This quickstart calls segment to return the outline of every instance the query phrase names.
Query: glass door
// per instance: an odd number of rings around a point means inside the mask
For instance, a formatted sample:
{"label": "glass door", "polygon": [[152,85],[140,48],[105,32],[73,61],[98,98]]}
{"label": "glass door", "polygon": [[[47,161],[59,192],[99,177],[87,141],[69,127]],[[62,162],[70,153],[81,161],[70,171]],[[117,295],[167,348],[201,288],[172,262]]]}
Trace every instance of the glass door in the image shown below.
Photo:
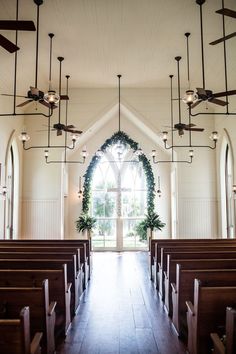
{"label": "glass door", "polygon": [[146,178],[141,164],[135,154],[126,147],[116,144],[111,147],[110,151],[105,153],[100,160],[93,175],[92,192],[92,214],[97,220],[97,226],[92,238],[92,244],[93,250],[113,250],[120,251],[124,250],[147,249],[147,241],[141,238],[137,230],[137,225],[143,218],[146,211]]}

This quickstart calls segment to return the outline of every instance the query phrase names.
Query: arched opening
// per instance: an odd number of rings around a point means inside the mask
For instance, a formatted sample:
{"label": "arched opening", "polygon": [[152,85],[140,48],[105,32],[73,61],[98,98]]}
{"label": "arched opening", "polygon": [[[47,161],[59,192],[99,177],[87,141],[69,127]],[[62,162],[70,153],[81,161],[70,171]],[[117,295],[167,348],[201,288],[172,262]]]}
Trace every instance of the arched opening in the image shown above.
{"label": "arched opening", "polygon": [[90,164],[85,175],[83,207],[83,212],[88,212],[97,219],[97,226],[92,239],[92,245],[94,250],[128,250],[147,249],[148,243],[140,233],[137,226],[144,216],[150,209],[154,211],[154,178],[150,163],[144,154],[139,154],[138,144],[131,139],[123,132],[116,133],[102,145],[101,149],[102,155],[95,155]]}
{"label": "arched opening", "polygon": [[17,144],[15,139],[10,139],[9,146],[7,150],[5,167],[6,165],[5,174],[5,179],[6,183],[7,191],[5,199],[4,212],[4,239],[13,239],[17,238],[19,225],[18,226],[19,216],[19,158]]}
{"label": "arched opening", "polygon": [[222,143],[221,158],[221,204],[222,226],[222,231],[223,237],[228,238],[233,238],[234,236],[235,223],[234,218],[234,198],[232,189],[233,181],[233,159],[231,147],[230,143],[225,136]]}

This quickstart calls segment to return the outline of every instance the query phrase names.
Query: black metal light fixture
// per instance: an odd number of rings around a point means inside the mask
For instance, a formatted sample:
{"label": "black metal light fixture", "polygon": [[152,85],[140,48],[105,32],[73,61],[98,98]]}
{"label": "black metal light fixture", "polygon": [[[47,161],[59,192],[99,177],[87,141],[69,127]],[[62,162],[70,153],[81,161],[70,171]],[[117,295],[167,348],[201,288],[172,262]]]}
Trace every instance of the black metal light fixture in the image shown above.
{"label": "black metal light fixture", "polygon": [[[171,149],[171,160],[157,160],[156,152],[157,151],[153,149],[151,153],[152,160],[154,164],[163,163],[184,163],[191,164],[193,159],[194,153],[192,147],[189,151],[189,160],[174,160],[174,149],[173,151],[174,145],[173,146],[174,136],[174,131],[173,126],[174,128],[173,115],[173,90],[172,85],[173,76],[175,76],[171,74],[170,76],[169,74],[170,80],[170,84],[171,88],[170,93],[170,107],[171,127],[171,135],[172,145],[167,149]],[[165,131],[161,134],[163,134],[162,139],[164,142],[165,146],[168,146],[166,145],[168,133],[169,132]]]}
{"label": "black metal light fixture", "polygon": [[60,98],[60,97],[52,87],[52,42],[54,35],[53,33],[49,33],[48,35],[50,39],[50,57],[49,64],[50,62],[49,69],[49,87],[48,92],[44,94],[44,101],[49,104],[53,106],[52,107],[56,105],[59,102]]}
{"label": "black metal light fixture", "polygon": [[[75,164],[84,164],[86,159],[88,155],[86,148],[87,147],[84,147],[81,153],[82,159],[82,161],[74,160],[76,161],[71,160],[67,160],[67,137],[68,131],[70,131],[71,132],[72,140],[75,146],[75,143],[78,137],[78,135],[82,133],[82,131],[80,131],[74,130],[73,132],[73,128],[71,128],[72,130],[65,130],[65,136],[64,155],[64,159],[62,160],[49,160],[49,149],[47,148],[44,152],[45,162],[48,164],[55,163],[59,163],[68,164],[66,163]],[[69,126],[68,125],[68,100],[66,100],[66,115],[64,128],[65,127],[75,127],[71,125]],[[69,85],[68,84],[70,76],[66,74],[66,95],[68,96]],[[60,120],[59,118],[59,123],[55,126],[59,126],[57,125],[60,124]],[[61,95],[60,88],[59,90],[59,94]],[[60,100],[59,102],[59,109],[60,107]]]}
{"label": "black metal light fixture", "polygon": [[158,188],[156,192],[158,197],[160,198],[162,194],[161,190],[160,181],[160,176],[158,176]]}
{"label": "black metal light fixture", "polygon": [[[220,92],[214,93],[212,90],[206,89],[205,82],[205,69],[204,46],[203,21],[202,11],[202,7],[206,0],[196,0],[197,5],[199,5],[200,13],[200,28],[201,50],[202,76],[202,88],[197,88],[197,100],[194,100],[195,93],[191,90],[187,91],[185,96],[183,100],[188,106],[189,113],[192,117],[200,115],[212,115],[212,113],[204,112],[193,113],[192,110],[195,107],[202,101],[215,103],[220,106],[225,106],[226,110],[223,112],[214,112],[214,115],[236,115],[236,113],[229,112],[229,102],[228,97],[232,95],[236,95],[236,90],[228,90],[228,83],[227,64],[226,45],[225,41],[233,36],[226,36],[225,22],[224,17],[225,13],[224,0],[222,0],[222,11],[215,11],[222,15],[223,38],[212,42],[209,44],[214,45],[223,42],[223,52],[224,66],[225,88],[225,92]],[[189,58],[188,45],[188,36],[187,39],[187,58]],[[225,101],[220,98],[225,96]],[[188,61],[188,69],[189,67],[189,59]]]}
{"label": "black metal light fixture", "polygon": [[79,185],[78,198],[81,199],[83,198],[83,192],[82,188],[81,175],[79,178]]}
{"label": "black metal light fixture", "polygon": [[[178,100],[179,123],[174,125],[173,118],[173,84],[172,85],[173,76],[170,75],[171,83],[171,118],[171,124],[172,138],[171,145],[167,146],[168,136],[168,132],[163,130],[162,135],[162,141],[163,139],[165,149],[168,150],[174,148],[188,148],[191,150],[194,148],[208,148],[212,149],[212,150],[216,148],[216,145],[219,138],[217,131],[213,131],[210,136],[210,138],[213,142],[213,146],[209,145],[200,145],[192,144],[192,131],[199,132],[201,132],[205,129],[195,127],[195,125],[191,123],[191,116],[189,111],[189,123],[188,125],[182,124],[181,119],[181,108],[180,85],[180,74],[179,63],[181,59],[181,57],[176,57],[177,64],[178,84],[178,96],[177,100]],[[179,134],[181,137],[184,133],[184,129],[185,130],[189,133],[188,138],[189,136],[189,143],[186,145],[175,145],[173,142],[173,131],[175,127],[178,129],[180,129]],[[180,130],[182,126],[183,130]]]}
{"label": "black metal light fixture", "polygon": [[[105,163],[139,163],[138,156],[142,155],[143,153],[142,149],[139,147],[134,151],[133,152],[133,156],[137,159],[132,159],[122,160],[123,155],[126,147],[121,141],[122,140],[118,140],[116,144],[115,151],[115,155],[117,155],[118,156],[114,158],[116,159],[110,159],[107,155],[105,159],[100,162]],[[117,134],[121,133],[121,79],[122,75],[118,74],[120,75],[117,75],[118,81],[118,130]],[[100,158],[104,156],[105,152],[107,151],[111,148],[106,148],[106,151],[104,150],[98,149],[95,154],[96,156]]]}
{"label": "black metal light fixture", "polygon": [[[24,151],[25,150],[36,149],[41,149],[62,148],[72,150],[75,148],[76,142],[79,134],[83,132],[78,131],[78,135],[76,133],[77,131],[71,130],[69,131],[73,133],[71,136],[72,145],[67,145],[67,139],[65,144],[63,145],[51,145],[51,135],[50,131],[51,127],[51,117],[49,117],[48,120],[48,127],[47,131],[48,133],[48,137],[47,135],[48,140],[46,145],[40,145],[26,146],[26,142],[30,140],[30,136],[27,134],[26,130],[23,130],[19,136],[19,140],[22,142]],[[66,95],[61,95],[61,81],[62,61],[65,59],[62,57],[58,57],[59,64],[59,97],[65,97],[66,103],[66,108],[67,110],[68,98],[68,91]],[[60,119],[61,121],[61,99],[59,102],[58,117],[59,115],[59,123],[53,126],[57,131],[58,126],[59,124],[59,128],[64,129],[68,128],[67,127],[67,122],[66,125],[61,124]],[[64,132],[67,133],[67,131]]]}
{"label": "black metal light fixture", "polygon": [[[31,112],[16,113],[16,98],[19,97],[28,98],[26,97],[17,95],[16,90],[17,92],[17,70],[18,54],[18,50],[16,50],[14,56],[15,56],[14,61],[14,77],[13,90],[13,94],[0,94],[3,96],[13,96],[13,112],[9,113],[1,113],[0,116],[43,116],[47,118],[51,117],[53,113],[52,109],[49,110],[49,114],[46,114],[42,112]],[[39,28],[39,9],[42,4],[43,4],[43,0],[34,0],[35,5],[36,3],[37,9],[37,15],[36,36],[36,69],[35,78],[37,82],[38,57],[38,50]],[[19,2],[20,1],[16,0],[16,16],[15,20],[18,21],[19,17]],[[18,30],[16,30],[15,33],[15,43],[14,47],[18,49]],[[33,29],[29,29],[31,30],[35,30],[35,28]]]}

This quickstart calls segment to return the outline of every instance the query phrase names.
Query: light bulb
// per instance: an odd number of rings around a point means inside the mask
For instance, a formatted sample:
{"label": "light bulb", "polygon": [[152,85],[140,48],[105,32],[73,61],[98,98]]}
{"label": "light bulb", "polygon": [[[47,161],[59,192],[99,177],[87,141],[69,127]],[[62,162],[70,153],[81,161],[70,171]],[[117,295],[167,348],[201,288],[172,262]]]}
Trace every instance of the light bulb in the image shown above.
{"label": "light bulb", "polygon": [[151,152],[151,156],[154,157],[155,157],[156,153],[156,150],[153,149]]}
{"label": "light bulb", "polygon": [[21,134],[19,136],[19,140],[23,142],[25,142],[29,140],[30,140],[30,136],[25,132],[21,132]]}
{"label": "light bulb", "polygon": [[189,105],[190,105],[197,101],[198,99],[198,97],[196,93],[192,90],[187,90],[185,94],[182,99],[183,102]]}
{"label": "light bulb", "polygon": [[85,148],[81,151],[81,155],[84,159],[89,155]]}
{"label": "light bulb", "polygon": [[48,103],[53,105],[58,103],[60,99],[60,97],[56,92],[55,90],[49,90],[48,92],[44,94],[44,101]]}
{"label": "light bulb", "polygon": [[192,158],[194,155],[194,150],[190,149],[192,150],[189,150],[189,156]]}
{"label": "light bulb", "polygon": [[162,134],[162,138],[163,142],[166,142],[168,138],[168,132],[167,131],[163,131]]}
{"label": "light bulb", "polygon": [[103,151],[99,149],[98,151],[97,149],[96,156],[98,157],[102,157],[104,155]]}
{"label": "light bulb", "polygon": [[217,142],[218,138],[219,140],[218,132],[217,131],[213,131],[211,134],[210,139],[214,141],[215,142]]}
{"label": "light bulb", "polygon": [[139,156],[143,154],[143,152],[141,148],[139,148],[135,151],[135,155]]}

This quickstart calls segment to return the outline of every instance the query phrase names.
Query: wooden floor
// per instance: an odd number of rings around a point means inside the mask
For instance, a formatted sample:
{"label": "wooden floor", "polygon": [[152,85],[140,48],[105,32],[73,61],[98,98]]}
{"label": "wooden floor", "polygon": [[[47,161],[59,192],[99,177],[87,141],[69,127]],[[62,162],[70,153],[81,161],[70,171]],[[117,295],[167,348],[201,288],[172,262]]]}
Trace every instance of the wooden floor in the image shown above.
{"label": "wooden floor", "polygon": [[181,354],[186,352],[184,345],[179,340],[165,311],[163,305],[156,292],[149,278],[148,269],[148,256],[147,252],[127,252],[123,253],[107,252],[93,253],[93,271],[89,286],[83,297],[78,314],[73,321],[72,325],[65,342],[56,353],[63,354],[113,354],[121,353],[126,354],[137,353],[144,354],[148,353],[159,354]]}

